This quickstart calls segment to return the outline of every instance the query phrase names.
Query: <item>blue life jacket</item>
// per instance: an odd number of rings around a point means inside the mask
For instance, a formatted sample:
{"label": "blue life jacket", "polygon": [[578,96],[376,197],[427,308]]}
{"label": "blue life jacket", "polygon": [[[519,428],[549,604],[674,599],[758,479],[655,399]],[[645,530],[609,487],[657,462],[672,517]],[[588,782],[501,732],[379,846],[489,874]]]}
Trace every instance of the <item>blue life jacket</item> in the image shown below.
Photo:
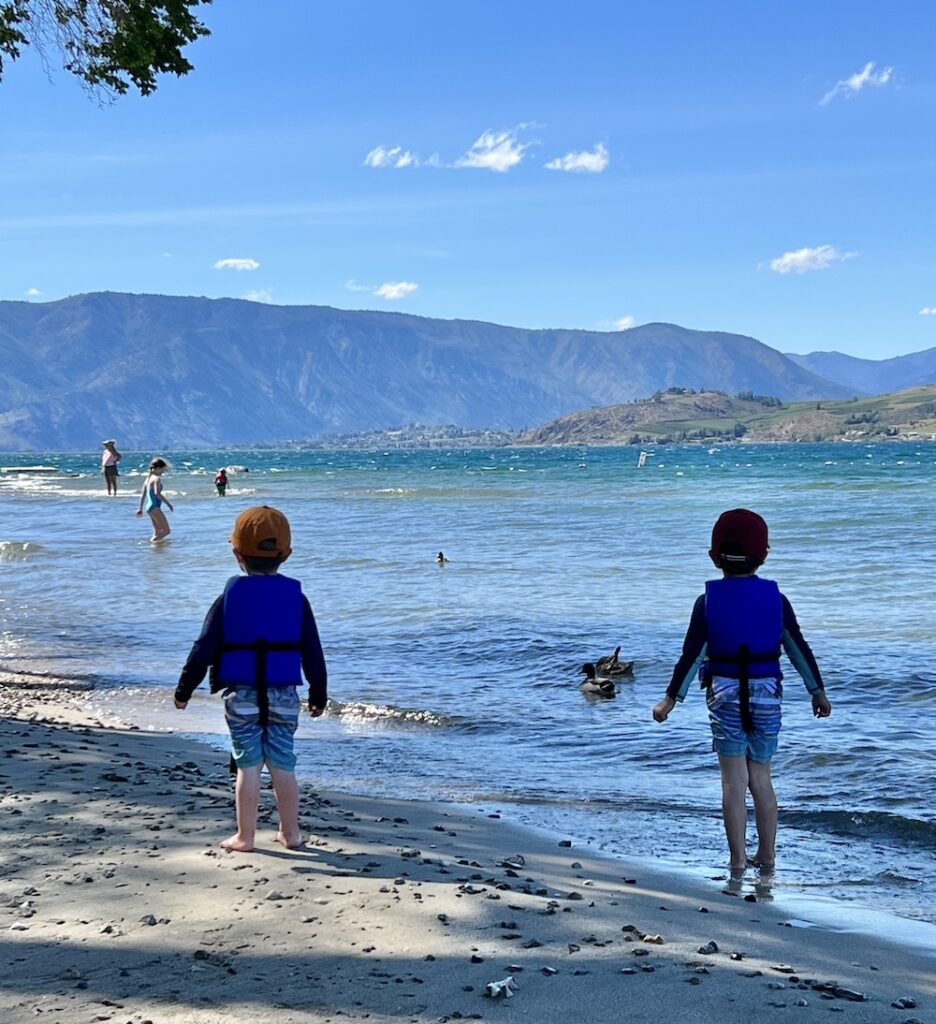
{"label": "blue life jacket", "polygon": [[707,651],[700,675],[705,684],[716,676],[740,679],[783,678],[779,662],[783,623],[782,599],[776,582],[752,576],[707,581],[705,591],[705,613],[707,628]]}
{"label": "blue life jacket", "polygon": [[223,593],[223,625],[221,653],[217,668],[215,687],[252,686],[263,692],[268,687],[301,685],[301,650],[303,607],[301,584],[297,580],[276,574],[232,577],[228,582]]}

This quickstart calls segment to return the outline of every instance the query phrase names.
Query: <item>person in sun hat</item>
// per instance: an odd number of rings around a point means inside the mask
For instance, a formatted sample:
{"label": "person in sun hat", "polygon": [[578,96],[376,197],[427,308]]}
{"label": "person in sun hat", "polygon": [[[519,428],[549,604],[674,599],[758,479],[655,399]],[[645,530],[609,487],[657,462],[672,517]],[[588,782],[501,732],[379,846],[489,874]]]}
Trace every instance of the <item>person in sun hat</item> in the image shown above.
{"label": "person in sun hat", "polygon": [[709,555],[723,577],[706,583],[705,592],[695,602],[682,653],[664,697],[652,708],[655,721],[664,723],[677,702],[682,702],[697,671],[706,693],[714,749],[719,758],[723,795],[722,806],[732,872],[742,872],[748,864],[746,851],[747,789],[753,797],[759,847],[751,862],[766,872],[774,869],[777,822],[777,803],[769,765],[776,750],[781,721],[782,675],[779,660],[782,647],[811,694],[814,716],[825,719],[832,712],[816,661],[802,634],[792,607],[775,582],[756,575],[769,552],[768,526],[763,517],[747,509],[734,509],[721,514],[713,529]]}
{"label": "person in sun hat", "polygon": [[112,439],[102,441],[103,448],[101,465],[107,489],[107,494],[116,496],[117,492],[118,470],[118,463],[122,457],[121,453],[116,449],[116,441]]}
{"label": "person in sun hat", "polygon": [[278,569],[292,553],[289,521],[283,513],[266,505],[245,509],[235,521],[230,539],[235,557],[244,575],[232,577],[210,608],[180,676],[174,698],[175,707],[183,711],[210,668],[210,692],[222,694],[237,772],[235,795],[237,832],[219,845],[234,852],[249,852],[254,849],[263,764],[268,767],[281,819],[276,841],[293,850],[302,844],[298,815],[299,795],[295,771],[294,734],[297,728],[300,705],[298,690],[303,674],[309,684],[308,709],[313,718],[322,715],[327,701],[327,671],[314,614],[298,580],[278,574]]}

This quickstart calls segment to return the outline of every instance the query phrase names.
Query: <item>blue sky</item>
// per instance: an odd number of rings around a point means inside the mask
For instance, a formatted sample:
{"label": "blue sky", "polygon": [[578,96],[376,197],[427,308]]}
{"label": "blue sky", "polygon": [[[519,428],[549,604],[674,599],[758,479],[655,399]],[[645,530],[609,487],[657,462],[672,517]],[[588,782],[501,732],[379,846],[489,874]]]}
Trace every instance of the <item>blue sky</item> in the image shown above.
{"label": "blue sky", "polygon": [[197,70],[185,79],[164,79],[156,95],[99,106],[63,71],[47,77],[34,53],[9,66],[0,90],[0,298],[44,301],[95,290],[245,297],[266,301],[385,309],[537,327],[611,329],[655,320],[750,334],[783,351],[837,350],[876,359],[936,346],[936,5],[920,2],[658,3],[444,0],[429,2],[217,0],[205,13],[214,34],[187,50]]}

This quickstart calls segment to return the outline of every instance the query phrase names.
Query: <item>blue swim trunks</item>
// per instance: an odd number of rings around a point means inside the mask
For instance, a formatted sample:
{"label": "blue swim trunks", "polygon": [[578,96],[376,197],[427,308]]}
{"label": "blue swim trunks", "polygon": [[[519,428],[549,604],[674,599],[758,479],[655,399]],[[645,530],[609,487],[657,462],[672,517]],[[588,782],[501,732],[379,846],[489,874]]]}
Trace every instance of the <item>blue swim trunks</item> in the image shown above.
{"label": "blue swim trunks", "polygon": [[754,679],[749,682],[750,697],[749,701],[754,728],[750,733],[745,732],[741,723],[738,680],[715,676],[706,692],[714,751],[725,757],[745,757],[752,762],[765,764],[770,762],[777,749],[781,720],[781,701],[782,689],[779,679]]}
{"label": "blue swim trunks", "polygon": [[293,738],[298,725],[300,702],[297,686],[270,687],[268,691],[269,719],[266,728],[260,727],[256,688],[248,686],[228,689],[224,694],[225,716],[231,737],[233,758],[238,768],[245,769],[265,763],[270,767],[286,771],[293,771],[296,765]]}

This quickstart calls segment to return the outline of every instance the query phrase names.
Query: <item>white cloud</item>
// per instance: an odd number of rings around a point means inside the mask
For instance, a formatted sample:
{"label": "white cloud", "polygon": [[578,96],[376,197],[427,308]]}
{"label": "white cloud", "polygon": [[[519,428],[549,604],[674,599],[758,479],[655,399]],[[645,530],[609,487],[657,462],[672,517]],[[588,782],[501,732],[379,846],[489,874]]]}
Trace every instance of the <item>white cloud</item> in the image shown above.
{"label": "white cloud", "polygon": [[368,153],[364,160],[364,165],[376,168],[388,167],[397,168],[404,168],[419,165],[419,159],[409,150],[404,151],[400,146],[389,148],[382,146],[377,146]]}
{"label": "white cloud", "polygon": [[780,274],[787,274],[792,273],[801,274],[811,271],[828,269],[833,263],[850,259],[857,256],[857,252],[844,252],[831,245],[823,245],[816,247],[805,247],[798,250],[785,252],[782,256],[770,260],[770,269]]}
{"label": "white cloud", "polygon": [[419,288],[417,283],[405,281],[399,282],[388,282],[380,285],[373,290],[373,294],[378,297],[383,298],[389,301],[396,301],[407,297],[415,292]]}
{"label": "white cloud", "polygon": [[926,306],[920,310],[920,315],[936,315],[936,306],[932,307]]}
{"label": "white cloud", "polygon": [[258,289],[249,291],[243,295],[243,299],[248,301],[264,303],[272,303],[272,291],[269,289]]}
{"label": "white cloud", "polygon": [[597,143],[592,151],[570,152],[545,164],[546,169],[569,172],[590,173],[602,173],[609,164],[609,153],[607,147],[601,143]]}
{"label": "white cloud", "polygon": [[372,291],[371,286],[362,284],[352,278],[345,282],[345,289],[358,292],[361,291]]}
{"label": "white cloud", "polygon": [[35,298],[40,297],[43,293],[38,289],[34,287],[31,287],[24,293],[27,298]]}
{"label": "white cloud", "polygon": [[855,73],[844,79],[838,81],[834,88],[825,94],[820,101],[820,105],[826,105],[839,96],[849,99],[856,95],[868,86],[877,87],[885,86],[891,81],[893,73],[893,67],[887,67],[878,72],[874,72],[875,62],[868,62],[861,71]]}
{"label": "white cloud", "polygon": [[220,270],[231,269],[237,271],[254,271],[260,267],[260,263],[254,259],[246,258],[226,258],[215,261],[214,269]]}
{"label": "white cloud", "polygon": [[636,323],[635,317],[631,315],[624,315],[616,318],[606,318],[597,322],[595,326],[595,330],[606,332],[619,332],[631,329]]}
{"label": "white cloud", "polygon": [[487,130],[474,142],[468,151],[456,160],[452,166],[458,168],[472,168],[485,169],[504,174],[522,161],[531,143],[521,143],[515,129],[496,131]]}

